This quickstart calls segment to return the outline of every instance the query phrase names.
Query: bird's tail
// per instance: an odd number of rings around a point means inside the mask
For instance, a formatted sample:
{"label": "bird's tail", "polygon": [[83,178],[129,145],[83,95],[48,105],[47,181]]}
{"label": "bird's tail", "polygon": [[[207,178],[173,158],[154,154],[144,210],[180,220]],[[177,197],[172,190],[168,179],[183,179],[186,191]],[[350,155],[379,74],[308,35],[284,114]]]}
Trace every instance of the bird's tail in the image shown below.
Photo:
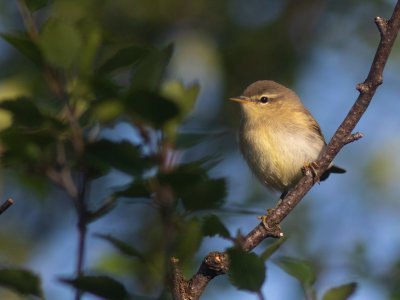
{"label": "bird's tail", "polygon": [[346,172],[346,170],[338,166],[334,165],[332,165],[320,176],[320,180],[323,181],[327,179],[331,173],[336,173],[341,174]]}

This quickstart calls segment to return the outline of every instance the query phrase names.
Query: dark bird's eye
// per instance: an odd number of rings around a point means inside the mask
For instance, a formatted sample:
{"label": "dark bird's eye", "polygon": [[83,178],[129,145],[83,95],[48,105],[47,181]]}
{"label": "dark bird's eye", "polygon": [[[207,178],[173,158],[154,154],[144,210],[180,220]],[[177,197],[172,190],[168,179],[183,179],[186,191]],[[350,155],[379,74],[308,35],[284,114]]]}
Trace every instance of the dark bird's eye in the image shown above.
{"label": "dark bird's eye", "polygon": [[267,103],[269,99],[267,99],[269,98],[264,96],[260,98],[260,102],[263,103]]}

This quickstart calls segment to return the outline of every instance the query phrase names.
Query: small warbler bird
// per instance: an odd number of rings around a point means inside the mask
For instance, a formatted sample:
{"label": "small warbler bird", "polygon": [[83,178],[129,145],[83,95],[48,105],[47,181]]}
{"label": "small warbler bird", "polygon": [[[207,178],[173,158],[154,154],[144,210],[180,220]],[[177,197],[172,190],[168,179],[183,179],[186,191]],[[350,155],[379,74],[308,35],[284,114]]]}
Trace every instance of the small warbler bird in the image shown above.
{"label": "small warbler bird", "polygon": [[[253,83],[247,87],[241,96],[229,99],[241,103],[242,117],[239,133],[239,143],[241,152],[250,168],[260,181],[267,187],[282,192],[281,199],[283,199],[289,190],[299,181],[303,174],[302,168],[307,167],[313,168],[313,164],[319,158],[326,146],[320,127],[311,114],[293,91],[273,81],[261,80]],[[345,173],[343,169],[332,164],[319,179],[324,181],[332,173]]]}

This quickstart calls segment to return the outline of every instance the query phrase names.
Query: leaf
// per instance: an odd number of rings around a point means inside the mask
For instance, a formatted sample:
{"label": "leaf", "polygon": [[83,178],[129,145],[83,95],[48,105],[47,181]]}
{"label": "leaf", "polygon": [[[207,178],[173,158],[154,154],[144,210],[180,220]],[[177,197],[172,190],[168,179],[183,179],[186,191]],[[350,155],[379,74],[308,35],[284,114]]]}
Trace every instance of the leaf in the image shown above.
{"label": "leaf", "polygon": [[125,102],[128,110],[133,114],[133,117],[138,117],[152,125],[157,128],[161,128],[165,123],[179,114],[179,109],[177,105],[171,101],[161,96],[156,93],[145,91],[143,90],[128,94]]}
{"label": "leaf", "polygon": [[41,52],[37,45],[33,43],[27,35],[26,33],[22,33],[18,35],[14,35],[1,33],[0,36],[10,44],[15,47],[18,51],[26,57],[33,62],[38,65],[42,65],[43,61],[42,53]]}
{"label": "leaf", "polygon": [[69,69],[74,61],[77,61],[80,56],[80,52],[83,41],[80,32],[72,25],[58,19],[51,19],[44,24],[42,28],[43,28],[39,38],[39,46],[45,57],[47,62],[55,66],[66,69]]}
{"label": "leaf", "polygon": [[262,259],[265,261],[271,257],[282,245],[287,239],[289,237],[282,237],[267,248],[261,255]]}
{"label": "leaf", "polygon": [[157,50],[155,49],[147,55],[141,59],[136,68],[134,74],[130,87],[130,91],[146,90],[151,91],[156,91],[159,87],[167,64],[172,54],[173,48],[174,46],[170,45],[162,50]]}
{"label": "leaf", "polygon": [[353,295],[357,287],[357,283],[351,283],[347,284],[337,287],[333,288],[327,291],[323,297],[323,300],[346,300],[352,295]]}
{"label": "leaf", "polygon": [[81,276],[75,279],[60,279],[60,281],[70,285],[82,291],[91,293],[104,299],[111,300],[123,300],[128,298],[128,294],[124,286],[119,282],[107,276]]}
{"label": "leaf", "polygon": [[31,12],[35,12],[36,11],[47,5],[48,1],[49,0],[25,0],[27,6]]}
{"label": "leaf", "polygon": [[218,234],[222,237],[229,238],[230,234],[226,227],[216,215],[211,214],[204,217],[203,218],[202,223],[203,235],[212,237]]}
{"label": "leaf", "polygon": [[115,193],[115,196],[118,197],[139,198],[150,198],[151,194],[148,186],[145,181],[139,180],[134,180],[134,181],[123,189]]}
{"label": "leaf", "polygon": [[155,162],[154,158],[141,155],[139,146],[135,146],[126,141],[118,142],[114,142],[104,139],[87,145],[83,160],[87,164],[96,170],[107,170],[110,168],[115,168],[132,175],[139,175],[146,169],[151,167]]}
{"label": "leaf", "polygon": [[138,45],[134,45],[129,47],[120,49],[103,63],[98,69],[98,72],[103,72],[108,73],[120,68],[130,66],[136,63],[147,54],[149,53],[149,48]]}
{"label": "leaf", "polygon": [[53,158],[53,146],[55,146],[55,138],[53,133],[48,130],[44,129],[31,132],[25,132],[13,127],[7,129],[0,132],[0,140],[5,149],[2,153],[2,164],[5,166],[20,166],[38,174],[43,170],[47,163],[51,162]]}
{"label": "leaf", "polygon": [[198,84],[195,84],[190,87],[185,89],[182,83],[178,81],[169,81],[162,86],[161,94],[166,98],[170,99],[178,105],[180,109],[183,116],[190,112],[194,107],[196,99],[198,95],[200,89]]}
{"label": "leaf", "polygon": [[41,281],[39,277],[32,272],[28,270],[18,269],[0,269],[0,286],[3,286],[12,289],[17,292],[24,295],[33,295],[42,298]]}
{"label": "leaf", "polygon": [[201,226],[200,221],[196,218],[192,218],[187,221],[183,221],[180,225],[174,246],[174,252],[172,256],[179,257],[181,263],[190,262],[200,246],[203,238]]}
{"label": "leaf", "polygon": [[228,251],[230,262],[230,267],[228,273],[229,279],[231,283],[239,289],[246,290],[255,291],[259,291],[265,279],[265,275],[266,269],[264,262],[261,258],[254,253],[245,252],[245,251],[237,249],[230,249]]}
{"label": "leaf", "polygon": [[222,206],[226,193],[226,183],[223,178],[215,179],[210,179],[206,172],[207,171],[200,167],[198,163],[194,162],[195,163],[184,164],[170,172],[165,174],[161,172],[158,177],[160,184],[168,185],[172,187],[177,196],[181,199],[186,210],[197,210],[217,208]]}
{"label": "leaf", "polygon": [[32,100],[25,98],[19,98],[15,100],[5,100],[0,103],[0,108],[10,111],[13,115],[13,121],[14,125],[24,126],[32,128],[33,127],[40,127],[43,123],[44,119],[41,113],[37,107]]}
{"label": "leaf", "polygon": [[303,284],[306,286],[310,286],[315,282],[316,278],[315,274],[309,262],[296,258],[283,256],[285,257],[280,257],[272,260],[281,268],[287,273],[292,276],[296,278]]}
{"label": "leaf", "polygon": [[145,257],[137,250],[128,244],[119,240],[115,238],[110,235],[96,234],[95,236],[108,241],[114,246],[122,253],[128,256],[140,258],[142,261]]}
{"label": "leaf", "polygon": [[161,94],[175,103],[179,108],[180,113],[173,119],[169,121],[166,127],[166,130],[170,138],[175,138],[177,125],[178,127],[181,122],[193,108],[199,91],[199,87],[197,84],[185,89],[182,83],[175,81],[170,81],[162,86]]}

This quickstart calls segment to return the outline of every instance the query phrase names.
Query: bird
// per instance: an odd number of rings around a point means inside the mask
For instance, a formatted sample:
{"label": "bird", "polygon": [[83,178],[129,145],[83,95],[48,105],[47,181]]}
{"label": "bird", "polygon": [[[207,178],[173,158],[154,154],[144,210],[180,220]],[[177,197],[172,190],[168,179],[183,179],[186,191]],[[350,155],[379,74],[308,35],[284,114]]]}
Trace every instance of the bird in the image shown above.
{"label": "bird", "polygon": [[[241,104],[242,115],[239,132],[239,147],[242,154],[249,167],[262,184],[268,188],[282,193],[280,199],[281,201],[301,178],[305,168],[315,172],[314,167],[318,166],[315,162],[322,154],[326,147],[326,143],[320,127],[310,112],[303,104],[294,91],[280,84],[270,80],[259,80],[249,85],[239,97],[228,98]],[[333,164],[318,178],[318,182],[326,179],[332,173],[345,173],[346,170]]]}

